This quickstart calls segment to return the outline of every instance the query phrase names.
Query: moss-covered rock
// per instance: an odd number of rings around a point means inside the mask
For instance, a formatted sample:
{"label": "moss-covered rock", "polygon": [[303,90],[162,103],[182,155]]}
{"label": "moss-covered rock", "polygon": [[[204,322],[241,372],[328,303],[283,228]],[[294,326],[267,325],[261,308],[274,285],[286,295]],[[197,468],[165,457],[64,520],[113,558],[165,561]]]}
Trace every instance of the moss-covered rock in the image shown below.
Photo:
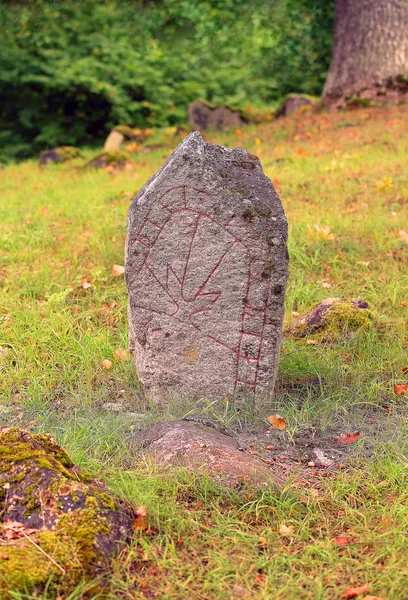
{"label": "moss-covered rock", "polygon": [[299,339],[306,338],[311,338],[319,342],[329,342],[334,340],[343,335],[349,335],[363,328],[367,328],[372,324],[373,318],[373,314],[368,308],[368,303],[362,300],[357,299],[339,298],[328,298],[311,307],[310,309],[298,317],[284,333],[286,337],[291,337]]}
{"label": "moss-covered rock", "polygon": [[128,159],[125,153],[121,152],[109,151],[103,151],[95,156],[83,166],[86,168],[101,168],[112,167],[115,169],[120,169],[124,168]]}
{"label": "moss-covered rock", "polygon": [[71,146],[60,146],[48,151],[41,152],[39,156],[39,160],[40,164],[55,163],[67,162],[76,158],[81,158],[82,156],[78,148]]}
{"label": "moss-covered rock", "polygon": [[1,552],[0,559],[0,597],[6,599],[9,592],[42,590],[47,582],[52,578],[52,587],[61,594],[70,590],[84,577],[92,578],[109,564],[109,559],[131,538],[134,515],[132,509],[112,496],[102,482],[93,480],[85,473],[76,467],[63,449],[48,435],[34,434],[15,428],[0,427],[0,506],[2,523],[0,527]]}

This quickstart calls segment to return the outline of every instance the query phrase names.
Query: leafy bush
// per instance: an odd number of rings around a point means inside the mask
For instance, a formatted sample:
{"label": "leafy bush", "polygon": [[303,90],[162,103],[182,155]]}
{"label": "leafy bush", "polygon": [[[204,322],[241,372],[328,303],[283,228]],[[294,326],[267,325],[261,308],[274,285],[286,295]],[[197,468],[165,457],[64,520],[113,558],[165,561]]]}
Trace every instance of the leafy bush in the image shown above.
{"label": "leafy bush", "polygon": [[225,103],[241,107],[251,104],[256,107],[269,105],[291,91],[319,94],[328,68],[332,32],[333,6],[330,0],[171,0],[151,2],[110,0],[59,0],[15,2],[0,1],[0,18],[2,25],[2,58],[0,62],[0,117],[3,124],[0,142],[7,156],[24,157],[50,146],[79,144],[101,139],[118,122],[138,127],[174,124],[187,121],[187,104],[199,96],[213,103]]}

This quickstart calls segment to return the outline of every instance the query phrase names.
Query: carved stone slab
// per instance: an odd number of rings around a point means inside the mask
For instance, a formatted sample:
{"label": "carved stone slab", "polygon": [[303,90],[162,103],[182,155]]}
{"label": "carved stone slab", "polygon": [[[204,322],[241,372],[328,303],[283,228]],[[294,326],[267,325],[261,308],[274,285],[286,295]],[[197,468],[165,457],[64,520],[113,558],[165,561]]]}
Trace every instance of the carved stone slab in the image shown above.
{"label": "carved stone slab", "polygon": [[230,149],[205,143],[199,132],[195,132],[186,137],[135,198],[129,210],[125,258],[129,303],[129,325],[130,345],[138,375],[147,395],[159,403],[171,397],[186,396],[192,398],[254,397],[273,392],[280,350],[284,297],[288,271],[287,224],[281,203],[270,180],[265,176],[258,158],[242,149]]}

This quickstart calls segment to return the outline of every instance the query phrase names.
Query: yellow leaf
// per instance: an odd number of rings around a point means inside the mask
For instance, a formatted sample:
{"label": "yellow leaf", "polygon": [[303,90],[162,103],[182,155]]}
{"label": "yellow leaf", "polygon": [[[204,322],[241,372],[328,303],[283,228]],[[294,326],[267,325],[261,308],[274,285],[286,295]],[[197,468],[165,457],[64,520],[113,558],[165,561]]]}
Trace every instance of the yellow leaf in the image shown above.
{"label": "yellow leaf", "polygon": [[272,415],[268,417],[268,420],[271,424],[274,429],[283,430],[286,428],[286,422],[284,418],[279,415]]}
{"label": "yellow leaf", "polygon": [[112,274],[115,278],[124,274],[125,270],[124,266],[115,264],[112,267]]}
{"label": "yellow leaf", "polygon": [[294,526],[286,526],[285,524],[281,524],[280,528],[279,529],[279,533],[282,535],[290,535],[294,533]]}
{"label": "yellow leaf", "polygon": [[118,360],[128,360],[130,356],[128,351],[127,350],[123,348],[119,348],[113,352],[114,357]]}
{"label": "yellow leaf", "polygon": [[106,359],[104,360],[103,360],[101,364],[103,368],[108,369],[108,370],[112,368],[112,362],[110,360]]}
{"label": "yellow leaf", "polygon": [[334,234],[330,230],[330,226],[321,226],[317,224],[313,224],[313,228],[308,224],[308,235],[313,238],[319,240],[334,240],[335,238]]}
{"label": "yellow leaf", "polygon": [[393,182],[392,177],[384,177],[383,179],[376,182],[376,189],[379,191],[384,191],[393,187]]}

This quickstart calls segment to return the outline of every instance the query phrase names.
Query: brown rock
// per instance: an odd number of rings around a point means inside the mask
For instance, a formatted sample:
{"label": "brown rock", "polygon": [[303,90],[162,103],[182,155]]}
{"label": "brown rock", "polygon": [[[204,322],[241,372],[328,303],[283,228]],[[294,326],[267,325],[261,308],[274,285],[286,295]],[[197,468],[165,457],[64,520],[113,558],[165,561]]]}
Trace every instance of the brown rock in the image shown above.
{"label": "brown rock", "polygon": [[261,485],[273,484],[280,486],[281,482],[266,465],[250,454],[240,449],[239,443],[231,437],[203,425],[181,420],[156,424],[150,428],[136,433],[133,439],[137,445],[142,446],[161,466],[181,466],[186,467],[196,472],[201,470],[209,474],[212,479],[222,481],[230,486],[236,486],[246,482]]}
{"label": "brown rock", "polygon": [[276,112],[275,117],[276,119],[282,117],[291,115],[298,111],[303,107],[312,104],[316,102],[314,98],[305,95],[299,94],[289,94],[285,99]]}
{"label": "brown rock", "polygon": [[197,100],[190,104],[188,109],[189,123],[192,130],[199,130],[203,131],[208,130],[218,130],[232,128],[239,128],[246,122],[240,111],[235,111],[228,107],[224,106],[213,106],[201,100]]}
{"label": "brown rock", "polygon": [[270,181],[264,174],[258,158],[242,149],[230,149],[205,143],[196,131],[186,137],[161,168],[140,191],[129,209],[125,264],[125,270],[129,296],[129,327],[130,343],[138,375],[147,395],[157,402],[179,396],[219,399],[226,397],[245,398],[272,394],[278,365],[284,297],[288,270],[287,224],[280,200]]}

